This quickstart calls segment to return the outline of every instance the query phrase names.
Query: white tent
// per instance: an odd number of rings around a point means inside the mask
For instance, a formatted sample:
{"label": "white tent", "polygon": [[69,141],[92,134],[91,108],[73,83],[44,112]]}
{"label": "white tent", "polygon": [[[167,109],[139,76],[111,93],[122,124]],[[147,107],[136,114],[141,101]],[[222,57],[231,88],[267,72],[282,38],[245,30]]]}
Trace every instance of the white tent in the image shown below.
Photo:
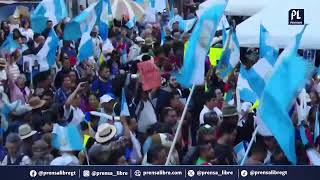
{"label": "white tent", "polygon": [[304,33],[301,40],[300,49],[320,49],[320,23],[319,19],[320,15],[320,11],[318,9],[320,6],[320,0],[284,0],[273,5],[268,7],[257,14],[248,19],[237,26],[237,34],[240,46],[245,47],[259,47],[259,42],[260,24],[262,23],[270,33],[274,44],[280,48],[284,48],[290,41],[294,35],[301,31],[303,27],[302,25],[288,25],[289,17],[289,9],[304,9],[304,23],[309,24]]}
{"label": "white tent", "polygon": [[[270,4],[272,4],[273,1],[277,1],[275,0],[229,0],[228,4],[225,10],[225,15],[242,16],[251,16],[257,13]],[[206,7],[210,0],[208,0],[198,6],[200,9]]]}

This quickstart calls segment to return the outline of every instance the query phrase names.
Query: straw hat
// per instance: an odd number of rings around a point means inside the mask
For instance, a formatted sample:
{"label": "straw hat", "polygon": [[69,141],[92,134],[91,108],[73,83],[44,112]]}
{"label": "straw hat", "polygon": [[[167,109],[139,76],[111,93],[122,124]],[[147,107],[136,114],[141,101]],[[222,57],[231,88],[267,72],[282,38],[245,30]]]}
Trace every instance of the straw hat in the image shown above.
{"label": "straw hat", "polygon": [[114,137],[115,137],[115,136],[117,132],[116,127],[108,123],[104,123],[100,125],[99,124],[97,132],[95,136],[96,141],[99,143],[105,143],[109,141]]}
{"label": "straw hat", "polygon": [[42,100],[37,96],[33,97],[29,100],[29,105],[32,109],[36,109],[41,108],[44,104],[45,106],[46,101],[44,100]]}
{"label": "straw hat", "polygon": [[5,68],[6,66],[6,60],[4,58],[0,58],[0,67],[1,67]]}
{"label": "straw hat", "polygon": [[32,130],[29,124],[24,124],[20,126],[19,127],[18,132],[20,137],[22,140],[32,136],[38,132],[33,130]]}
{"label": "straw hat", "polygon": [[150,46],[154,44],[154,42],[152,38],[146,38],[145,40],[145,44],[148,46]]}
{"label": "straw hat", "polygon": [[237,110],[235,106],[225,106],[222,111],[222,117],[230,117],[237,116],[238,114]]}

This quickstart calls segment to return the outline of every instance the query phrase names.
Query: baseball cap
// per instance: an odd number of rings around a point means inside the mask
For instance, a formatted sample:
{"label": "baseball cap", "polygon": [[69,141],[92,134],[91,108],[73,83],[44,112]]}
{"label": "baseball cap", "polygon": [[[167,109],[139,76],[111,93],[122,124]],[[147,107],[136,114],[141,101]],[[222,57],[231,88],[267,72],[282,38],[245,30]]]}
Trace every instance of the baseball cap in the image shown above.
{"label": "baseball cap", "polygon": [[104,103],[108,103],[112,100],[114,99],[114,98],[107,94],[106,94],[101,97],[100,98],[100,104]]}

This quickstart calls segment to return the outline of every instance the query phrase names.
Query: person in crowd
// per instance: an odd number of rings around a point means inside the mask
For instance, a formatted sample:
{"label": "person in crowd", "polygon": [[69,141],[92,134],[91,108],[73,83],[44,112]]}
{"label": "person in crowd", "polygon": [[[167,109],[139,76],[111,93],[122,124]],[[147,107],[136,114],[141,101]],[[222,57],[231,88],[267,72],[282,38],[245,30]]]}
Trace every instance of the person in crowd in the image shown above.
{"label": "person in crowd", "polygon": [[250,155],[248,159],[246,160],[245,165],[263,165],[265,160],[267,156],[267,149],[266,145],[262,142],[261,141],[257,141],[256,144],[255,142],[251,148]]}
{"label": "person in crowd", "polygon": [[217,107],[216,95],[214,94],[207,93],[206,96],[206,98],[205,105],[204,105],[199,117],[200,125],[204,124],[204,119],[203,121],[204,114],[205,114],[211,111],[215,111],[217,114],[221,114],[221,112]]}
{"label": "person in crowd", "polygon": [[66,104],[65,103],[72,92],[72,88],[71,79],[69,75],[67,74],[63,76],[62,81],[62,85],[57,91],[54,98],[54,102],[62,104]]}
{"label": "person in crowd", "polygon": [[22,103],[24,103],[28,102],[28,99],[30,95],[30,90],[28,86],[26,86],[26,82],[27,80],[25,75],[24,74],[20,74],[14,82],[10,79],[9,80],[10,96],[10,100],[13,102],[18,100]]}
{"label": "person in crowd", "polygon": [[8,135],[6,139],[6,146],[8,154],[3,159],[1,164],[4,165],[31,165],[31,161],[30,157],[26,155],[21,152],[21,139],[19,135],[15,133],[12,133]]}
{"label": "person in crowd", "polygon": [[110,68],[105,64],[103,64],[99,67],[98,76],[92,83],[91,90],[93,92],[99,97],[103,96],[105,94],[112,93],[112,84],[109,78],[110,76]]}

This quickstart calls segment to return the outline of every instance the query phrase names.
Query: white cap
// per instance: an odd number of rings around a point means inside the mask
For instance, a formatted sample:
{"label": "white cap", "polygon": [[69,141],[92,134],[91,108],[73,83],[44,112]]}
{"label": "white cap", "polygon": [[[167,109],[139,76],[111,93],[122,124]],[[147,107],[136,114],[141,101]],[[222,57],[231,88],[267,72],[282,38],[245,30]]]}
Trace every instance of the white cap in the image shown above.
{"label": "white cap", "polygon": [[100,98],[100,104],[105,103],[107,103],[114,99],[114,98],[107,94],[106,94],[101,97]]}
{"label": "white cap", "polygon": [[139,36],[135,38],[135,41],[138,42],[145,42],[145,40],[141,37]]}
{"label": "white cap", "polygon": [[249,102],[243,102],[241,105],[241,110],[245,112],[252,112],[251,107],[252,109],[252,104]]}

